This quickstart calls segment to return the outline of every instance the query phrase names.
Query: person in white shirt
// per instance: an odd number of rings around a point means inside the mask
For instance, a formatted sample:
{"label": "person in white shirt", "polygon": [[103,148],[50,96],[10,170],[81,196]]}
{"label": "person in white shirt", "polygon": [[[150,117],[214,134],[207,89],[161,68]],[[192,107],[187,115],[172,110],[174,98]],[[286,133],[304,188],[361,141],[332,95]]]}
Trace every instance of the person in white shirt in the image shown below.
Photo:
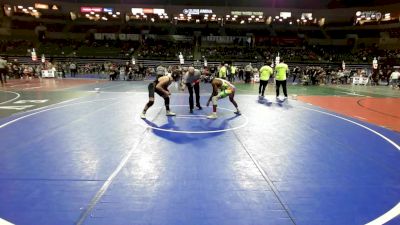
{"label": "person in white shirt", "polygon": [[399,86],[399,81],[400,73],[397,68],[394,72],[392,72],[390,77],[391,83],[391,87],[394,88],[399,88],[400,84]]}
{"label": "person in white shirt", "polygon": [[200,102],[200,86],[201,74],[200,70],[196,69],[193,67],[189,67],[187,72],[184,75],[182,80],[185,85],[188,89],[189,93],[189,101],[190,113],[193,113],[194,106],[193,91],[193,89],[196,96],[196,106],[200,111],[202,108]]}
{"label": "person in white shirt", "polygon": [[75,77],[77,73],[77,67],[75,63],[71,63],[70,66],[71,77]]}
{"label": "person in white shirt", "polygon": [[161,77],[167,74],[168,70],[167,72],[167,68],[162,65],[159,65],[156,69],[156,74],[157,78]]}
{"label": "person in white shirt", "polygon": [[249,64],[245,66],[245,83],[250,83],[251,76],[252,74],[253,68],[250,62]]}
{"label": "person in white shirt", "polygon": [[[8,71],[7,60],[6,60],[1,57],[0,58],[0,80],[2,85],[5,85],[3,84],[7,83],[7,75]],[[4,77],[4,82],[3,80]]]}

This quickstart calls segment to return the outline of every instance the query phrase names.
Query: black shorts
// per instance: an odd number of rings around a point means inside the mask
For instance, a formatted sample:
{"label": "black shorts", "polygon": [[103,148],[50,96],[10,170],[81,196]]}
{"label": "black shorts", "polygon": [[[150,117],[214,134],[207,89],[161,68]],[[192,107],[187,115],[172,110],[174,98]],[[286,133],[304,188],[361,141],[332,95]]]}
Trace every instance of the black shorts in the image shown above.
{"label": "black shorts", "polygon": [[164,97],[164,93],[158,90],[156,90],[155,86],[157,85],[153,82],[148,85],[149,96],[150,98],[154,98],[155,97],[155,93],[157,93],[159,96]]}

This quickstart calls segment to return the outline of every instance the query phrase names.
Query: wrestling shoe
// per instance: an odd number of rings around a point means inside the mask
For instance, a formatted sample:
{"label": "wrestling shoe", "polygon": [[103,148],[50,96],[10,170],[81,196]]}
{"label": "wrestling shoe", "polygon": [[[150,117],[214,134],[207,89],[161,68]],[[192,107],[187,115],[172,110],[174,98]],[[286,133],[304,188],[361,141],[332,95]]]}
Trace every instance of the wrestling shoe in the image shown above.
{"label": "wrestling shoe", "polygon": [[198,110],[202,110],[202,107],[199,105],[196,106]]}
{"label": "wrestling shoe", "polygon": [[140,116],[141,119],[146,119],[146,114],[142,112]]}
{"label": "wrestling shoe", "polygon": [[166,116],[176,116],[176,113],[170,112],[172,111],[167,111],[166,114]]}
{"label": "wrestling shoe", "polygon": [[238,110],[234,112],[236,115],[241,115],[241,112]]}
{"label": "wrestling shoe", "polygon": [[216,113],[213,113],[209,115],[206,117],[209,119],[217,119],[218,117]]}

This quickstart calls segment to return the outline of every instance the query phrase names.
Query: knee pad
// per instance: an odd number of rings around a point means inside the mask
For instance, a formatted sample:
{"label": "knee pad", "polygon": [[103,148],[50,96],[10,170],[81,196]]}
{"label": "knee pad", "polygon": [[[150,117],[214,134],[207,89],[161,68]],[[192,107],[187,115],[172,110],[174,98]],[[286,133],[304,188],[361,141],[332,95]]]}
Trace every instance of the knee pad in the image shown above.
{"label": "knee pad", "polygon": [[147,107],[151,107],[154,103],[154,101],[150,101],[147,103]]}
{"label": "knee pad", "polygon": [[170,101],[170,98],[168,97],[164,97],[165,104],[166,106],[169,105]]}
{"label": "knee pad", "polygon": [[212,100],[213,105],[217,105],[218,97],[219,96],[214,96],[213,95]]}

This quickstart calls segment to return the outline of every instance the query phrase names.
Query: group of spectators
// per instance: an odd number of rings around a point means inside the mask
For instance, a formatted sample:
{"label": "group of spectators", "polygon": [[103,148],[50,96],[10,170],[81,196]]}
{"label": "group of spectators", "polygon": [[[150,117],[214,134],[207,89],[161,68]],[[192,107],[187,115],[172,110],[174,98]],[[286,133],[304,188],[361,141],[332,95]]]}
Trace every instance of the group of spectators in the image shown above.
{"label": "group of spectators", "polygon": [[140,41],[133,41],[127,42],[116,40],[102,40],[104,41],[92,40],[81,41],[73,40],[54,40],[43,42],[36,46],[31,41],[25,40],[0,40],[0,52],[4,54],[13,55],[30,55],[30,49],[35,48],[38,55],[44,54],[49,55],[71,57],[87,56],[96,57],[121,57],[134,56],[140,59],[173,60],[178,59],[180,52],[186,60],[192,60],[197,53],[208,60],[219,61],[233,60],[235,61],[242,60],[273,61],[277,55],[291,62],[340,62],[344,61],[348,63],[370,63],[374,57],[383,58],[400,59],[400,50],[385,50],[374,47],[365,47],[351,50],[347,47],[331,46],[276,47],[259,46],[246,46],[233,45],[205,46],[196,48],[194,43],[190,42],[166,40],[157,40],[150,38],[146,38]]}
{"label": "group of spectators", "polygon": [[[12,77],[16,79],[31,79],[34,77],[40,77],[42,70],[46,69],[53,68],[58,72],[58,76],[65,77],[69,74],[72,77],[79,77],[88,74],[97,74],[99,78],[106,78],[112,80],[141,80],[156,74],[157,66],[144,66],[141,64],[132,64],[132,62],[103,62],[80,64],[74,61],[58,62],[59,63],[52,62],[40,63],[36,65],[28,65],[19,63],[16,59],[12,60],[8,60],[5,56],[2,60],[6,63],[6,67],[0,65],[0,70],[3,72],[2,81],[6,81],[6,77]],[[316,66],[302,66],[296,65],[288,70],[288,82],[293,84],[310,85],[321,85],[352,84],[352,77],[367,77],[370,85],[390,85],[394,88],[399,88],[399,84],[398,80],[400,75],[398,68],[387,66],[372,70],[368,68],[350,69],[335,68],[331,66],[326,67]],[[228,61],[217,65],[204,67],[200,65],[195,65],[195,67],[201,69],[202,74],[210,75],[223,78],[231,82],[239,82],[250,83],[259,82],[260,70],[264,64],[255,64],[239,65]],[[165,67],[171,71],[184,71],[184,67],[174,66]],[[271,64],[267,60],[265,64]]]}
{"label": "group of spectators", "polygon": [[[317,66],[302,66],[296,65],[289,69],[287,75],[289,83],[304,85],[330,85],[351,84],[353,77],[363,77],[368,78],[368,84],[373,85],[384,85],[388,86],[391,85],[394,89],[399,87],[398,81],[399,77],[398,68],[394,68],[390,66],[373,70],[367,68],[349,69],[345,69],[329,66],[325,67]],[[232,82],[239,81],[246,83],[250,83],[259,82],[259,78],[261,74],[261,68],[265,65],[270,65],[268,61],[264,64],[254,64],[250,63],[246,65],[235,65],[230,62],[226,63],[222,63],[218,66],[210,67],[206,69],[215,76],[227,79]]]}
{"label": "group of spectators", "polygon": [[124,62],[126,63],[119,62],[115,62],[91,63],[87,63],[80,65],[73,61],[67,61],[69,62],[57,63],[57,71],[62,71],[62,74],[69,74],[73,77],[82,77],[82,75],[97,75],[98,78],[107,78],[111,80],[141,80],[150,75],[151,71],[146,67],[141,64],[132,64],[132,62]]}
{"label": "group of spectators", "polygon": [[186,60],[192,60],[194,57],[194,49],[192,43],[184,42],[175,42],[175,43],[168,41],[156,41],[152,39],[146,39],[135,53],[138,58],[149,59],[155,59],[174,60],[178,59],[180,53]]}
{"label": "group of spectators", "polygon": [[246,59],[257,60],[274,61],[278,55],[288,61],[295,62],[340,62],[344,61],[348,63],[371,63],[374,57],[385,58],[400,59],[400,50],[386,50],[378,49],[373,47],[369,48],[362,48],[355,50],[351,50],[347,47],[315,46],[291,47],[257,47],[253,48],[243,47],[231,47],[227,46],[223,47],[206,47],[201,49],[201,53],[205,58],[213,60],[235,60]]}
{"label": "group of spectators", "polygon": [[5,83],[7,79],[12,78],[10,77],[17,79],[31,79],[35,77],[39,77],[41,72],[41,70],[45,69],[46,64],[45,66],[44,64],[40,65],[32,65],[22,64],[18,62],[19,61],[15,59],[11,61],[6,57],[1,57],[0,62],[1,60],[0,67],[1,73],[0,75],[1,81]]}

